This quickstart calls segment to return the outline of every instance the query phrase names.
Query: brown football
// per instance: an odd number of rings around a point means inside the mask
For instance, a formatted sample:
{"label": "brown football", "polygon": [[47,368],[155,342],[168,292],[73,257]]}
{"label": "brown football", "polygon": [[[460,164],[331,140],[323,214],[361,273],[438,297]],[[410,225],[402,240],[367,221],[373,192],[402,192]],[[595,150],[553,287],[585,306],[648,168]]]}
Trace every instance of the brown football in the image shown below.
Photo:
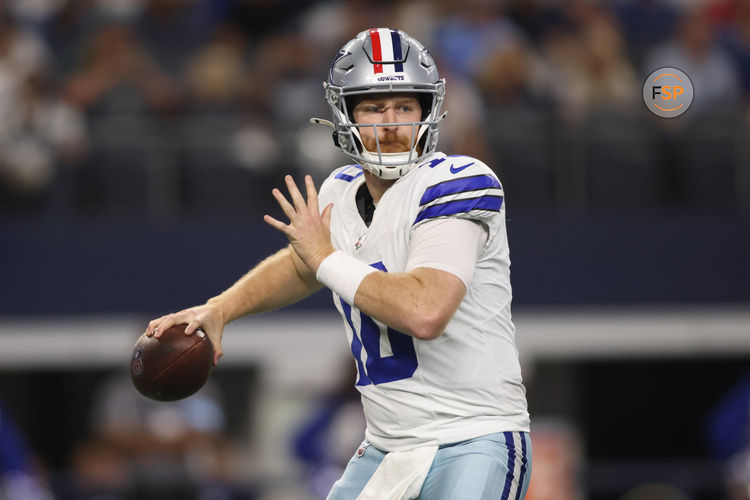
{"label": "brown football", "polygon": [[205,333],[200,329],[191,335],[185,335],[186,324],[175,325],[163,332],[159,338],[142,335],[138,340],[132,353],[130,367],[131,380],[138,391],[146,397],[160,401],[171,401],[185,398],[193,394],[203,386],[212,370],[214,353],[212,345]]}

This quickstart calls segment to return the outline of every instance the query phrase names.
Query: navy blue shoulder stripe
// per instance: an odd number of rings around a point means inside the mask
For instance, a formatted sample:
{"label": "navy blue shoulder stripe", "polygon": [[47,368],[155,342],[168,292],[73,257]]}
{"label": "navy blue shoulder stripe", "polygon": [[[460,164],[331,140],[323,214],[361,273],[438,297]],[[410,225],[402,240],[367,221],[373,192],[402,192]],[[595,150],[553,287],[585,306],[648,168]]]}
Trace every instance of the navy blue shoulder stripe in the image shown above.
{"label": "navy blue shoulder stripe", "polygon": [[441,182],[431,186],[426,189],[420,201],[420,206],[424,205],[438,198],[449,195],[492,188],[501,188],[500,183],[495,177],[485,174],[468,176]]}
{"label": "navy blue shoulder stripe", "polygon": [[479,210],[499,212],[501,208],[503,200],[503,196],[487,195],[478,197],[461,199],[433,205],[424,208],[417,216],[413,224],[415,224],[424,220],[437,217],[454,215],[467,212],[474,210]]}
{"label": "navy blue shoulder stripe", "polygon": [[[333,178],[337,179],[341,179],[347,182],[350,182],[362,175],[363,175],[364,171],[360,165],[351,165],[346,168],[339,173]],[[351,175],[347,174],[344,172],[351,171],[352,166],[358,170],[357,174]]]}

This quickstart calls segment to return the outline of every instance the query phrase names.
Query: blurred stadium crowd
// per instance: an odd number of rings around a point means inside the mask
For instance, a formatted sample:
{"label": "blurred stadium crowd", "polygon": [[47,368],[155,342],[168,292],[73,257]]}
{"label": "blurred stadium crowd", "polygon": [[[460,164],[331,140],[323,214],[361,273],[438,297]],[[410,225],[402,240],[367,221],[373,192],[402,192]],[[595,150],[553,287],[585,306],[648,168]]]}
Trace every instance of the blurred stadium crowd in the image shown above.
{"label": "blurred stadium crowd", "polygon": [[[321,87],[333,54],[355,33],[372,26],[398,26],[422,41],[435,56],[448,83],[448,118],[441,127],[441,150],[479,156],[499,172],[514,210],[568,212],[696,209],[732,213],[750,210],[750,168],[747,151],[747,103],[750,96],[750,2],[739,0],[621,0],[617,2],[536,0],[395,1],[217,0],[5,0],[0,8],[0,217],[83,218],[102,215],[166,220],[201,215],[219,215],[268,206],[268,191],[281,172],[314,172],[318,180],[347,160],[332,147],[328,130],[307,124],[310,116],[328,116]],[[649,115],[640,94],[646,74],[662,66],[675,66],[689,74],[695,89],[695,101],[684,116],[669,121]]]}

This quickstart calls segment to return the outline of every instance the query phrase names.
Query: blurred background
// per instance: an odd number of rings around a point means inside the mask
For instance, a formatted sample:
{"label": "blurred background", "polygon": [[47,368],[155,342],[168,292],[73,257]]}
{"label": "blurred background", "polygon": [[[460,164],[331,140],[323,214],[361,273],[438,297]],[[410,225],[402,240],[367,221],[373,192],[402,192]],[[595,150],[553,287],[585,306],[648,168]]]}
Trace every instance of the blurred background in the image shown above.
{"label": "blurred background", "polygon": [[[199,303],[224,289],[286,240],[262,222],[263,213],[279,213],[270,191],[287,174],[313,174],[318,183],[347,159],[333,147],[328,129],[307,124],[309,116],[329,117],[321,86],[336,51],[357,32],[375,26],[399,27],[426,44],[446,78],[448,118],[441,125],[440,150],[476,156],[495,169],[504,185],[513,265],[514,319],[532,417],[534,461],[530,499],[651,500],[749,499],[750,479],[750,2],[745,0],[464,0],[460,1],[160,0],[3,0],[0,4],[0,493],[1,499],[322,499],[363,437],[363,420],[353,388],[353,366],[341,323],[324,291],[288,309],[232,323],[225,331],[225,356],[203,392],[175,405],[150,403],[133,390],[127,377],[130,350],[149,319]],[[640,92],[648,73],[668,65],[688,73],[696,95],[689,111],[675,119],[658,119],[645,108]]]}

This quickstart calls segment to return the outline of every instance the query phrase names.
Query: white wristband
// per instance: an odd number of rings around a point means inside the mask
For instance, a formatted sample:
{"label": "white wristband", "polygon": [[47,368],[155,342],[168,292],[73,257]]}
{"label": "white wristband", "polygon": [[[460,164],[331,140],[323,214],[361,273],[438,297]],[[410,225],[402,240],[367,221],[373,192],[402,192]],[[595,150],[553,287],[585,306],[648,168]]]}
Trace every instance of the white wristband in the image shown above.
{"label": "white wristband", "polygon": [[316,273],[316,279],[329,288],[343,299],[347,304],[353,305],[356,292],[364,278],[371,273],[376,271],[376,269],[362,262],[354,257],[350,256],[339,250],[337,250],[322,261]]}

